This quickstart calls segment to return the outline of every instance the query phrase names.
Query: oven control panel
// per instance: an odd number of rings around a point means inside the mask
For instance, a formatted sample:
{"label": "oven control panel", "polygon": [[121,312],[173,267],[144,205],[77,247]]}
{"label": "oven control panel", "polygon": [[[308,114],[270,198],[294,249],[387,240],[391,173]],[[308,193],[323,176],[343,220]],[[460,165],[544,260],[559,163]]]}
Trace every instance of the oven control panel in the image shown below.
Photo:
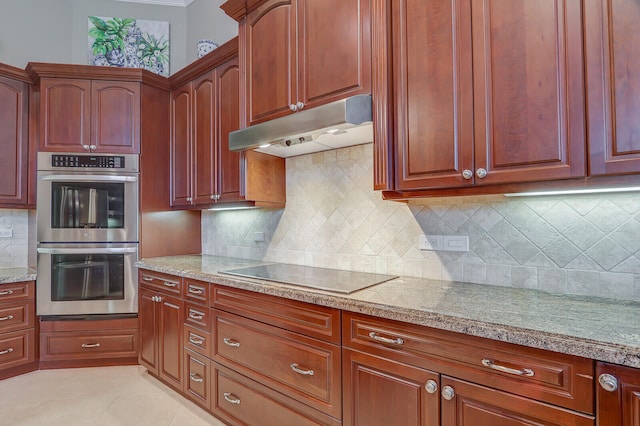
{"label": "oven control panel", "polygon": [[114,169],[125,169],[125,156],[73,155],[57,155],[55,154],[51,156],[51,163],[52,167],[70,167],[87,168]]}

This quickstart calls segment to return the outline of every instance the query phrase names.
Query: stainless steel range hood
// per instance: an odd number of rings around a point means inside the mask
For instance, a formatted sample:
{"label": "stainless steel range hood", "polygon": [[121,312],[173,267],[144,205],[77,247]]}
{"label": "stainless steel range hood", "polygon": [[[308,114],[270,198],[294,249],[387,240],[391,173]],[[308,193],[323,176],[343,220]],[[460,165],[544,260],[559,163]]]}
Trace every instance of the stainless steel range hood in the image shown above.
{"label": "stainless steel range hood", "polygon": [[359,95],[335,102],[307,110],[303,110],[287,116],[229,133],[229,147],[231,151],[253,150],[280,157],[289,157],[372,142],[373,138],[372,113],[372,100],[371,95]]}

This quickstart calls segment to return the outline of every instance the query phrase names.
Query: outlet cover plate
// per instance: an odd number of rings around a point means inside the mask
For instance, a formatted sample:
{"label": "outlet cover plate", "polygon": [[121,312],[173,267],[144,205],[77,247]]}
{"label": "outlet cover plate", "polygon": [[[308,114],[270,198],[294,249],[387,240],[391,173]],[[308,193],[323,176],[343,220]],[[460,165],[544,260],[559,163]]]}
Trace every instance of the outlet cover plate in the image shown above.
{"label": "outlet cover plate", "polygon": [[443,245],[444,237],[437,235],[419,235],[419,250],[437,251],[443,249]]}

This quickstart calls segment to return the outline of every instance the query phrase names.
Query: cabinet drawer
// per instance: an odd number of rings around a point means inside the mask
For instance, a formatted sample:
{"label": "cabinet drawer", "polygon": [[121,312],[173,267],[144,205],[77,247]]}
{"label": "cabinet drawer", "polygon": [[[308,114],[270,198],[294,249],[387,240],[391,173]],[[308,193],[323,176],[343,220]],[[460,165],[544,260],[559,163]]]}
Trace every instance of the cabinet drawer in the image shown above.
{"label": "cabinet drawer", "polygon": [[35,325],[35,302],[30,301],[24,302],[4,303],[0,304],[0,333],[19,330],[27,328],[33,328]]}
{"label": "cabinet drawer", "polygon": [[190,301],[195,303],[199,303],[204,305],[209,306],[210,300],[210,284],[206,282],[199,281],[187,278],[183,279],[183,297],[186,301]]}
{"label": "cabinet drawer", "polygon": [[184,352],[184,369],[183,393],[187,395],[192,400],[206,409],[210,411],[211,402],[210,369],[211,362],[208,358],[185,349]]}
{"label": "cabinet drawer", "polygon": [[207,332],[197,329],[185,324],[183,336],[184,336],[184,347],[200,354],[207,357],[211,356],[211,334]]}
{"label": "cabinet drawer", "polygon": [[305,335],[337,344],[340,344],[340,311],[336,309],[325,307],[237,289],[215,286],[213,290],[213,304],[216,308]]}
{"label": "cabinet drawer", "polygon": [[4,284],[0,284],[0,303],[8,301],[35,299],[35,281],[26,281],[24,282],[10,283]]}
{"label": "cabinet drawer", "polygon": [[184,323],[200,329],[208,332],[211,328],[211,308],[203,306],[185,302],[184,305],[185,306],[184,313]]}
{"label": "cabinet drawer", "polygon": [[230,425],[292,426],[339,426],[341,422],[325,414],[319,412],[299,402],[285,396],[267,387],[218,364],[212,363],[213,373],[211,394],[215,396],[212,402],[212,410],[214,414]]}
{"label": "cabinet drawer", "polygon": [[182,279],[176,276],[144,270],[140,270],[139,275],[139,284],[151,288],[167,293],[176,295],[180,297],[182,296]]}
{"label": "cabinet drawer", "polygon": [[10,368],[35,361],[35,333],[34,329],[30,329],[8,333],[0,335],[0,369]]}
{"label": "cabinet drawer", "polygon": [[594,362],[589,359],[470,336],[399,322],[350,313],[344,313],[343,330],[344,346],[381,355],[388,358],[431,369],[477,383],[591,414],[594,412],[593,382]]}
{"label": "cabinet drawer", "polygon": [[216,313],[214,317],[214,360],[219,362],[243,374],[254,377],[260,382],[337,418],[341,418],[341,380],[340,347],[227,313]]}
{"label": "cabinet drawer", "polygon": [[137,357],[137,352],[138,335],[137,330],[124,330],[122,331],[65,332],[57,333],[42,333],[40,337],[41,351],[40,359],[44,361],[106,358]]}

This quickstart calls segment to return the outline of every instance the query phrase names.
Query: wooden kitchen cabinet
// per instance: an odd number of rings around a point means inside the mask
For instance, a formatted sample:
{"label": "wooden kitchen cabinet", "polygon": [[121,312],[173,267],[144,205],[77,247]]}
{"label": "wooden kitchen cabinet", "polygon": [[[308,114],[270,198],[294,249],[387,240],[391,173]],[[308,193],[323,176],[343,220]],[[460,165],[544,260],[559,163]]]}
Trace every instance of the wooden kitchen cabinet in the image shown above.
{"label": "wooden kitchen cabinet", "polygon": [[269,0],[265,2],[246,2],[242,0],[232,0],[221,6],[227,13],[240,22],[239,31],[244,42],[240,47],[245,79],[242,84],[241,98],[245,103],[245,116],[241,127],[248,126],[357,94],[369,94],[371,83],[371,38],[369,0]]}
{"label": "wooden kitchen cabinet", "polygon": [[22,71],[0,63],[0,129],[3,129],[0,133],[0,168],[3,172],[3,178],[0,182],[0,207],[16,208],[28,204],[29,157],[28,121],[29,94],[29,87],[26,74]]}
{"label": "wooden kitchen cabinet", "polygon": [[640,58],[637,47],[640,42],[640,4],[636,2],[609,0],[586,0],[584,4],[585,36],[587,86],[587,105],[588,119],[587,123],[589,152],[589,172],[590,176],[640,173],[640,120]]}
{"label": "wooden kitchen cabinet", "polygon": [[596,366],[596,378],[599,382],[596,388],[596,398],[597,426],[640,426],[640,369],[631,368],[608,363],[598,362]]}
{"label": "wooden kitchen cabinet", "polygon": [[376,189],[411,191],[544,181],[586,176],[585,119],[581,7],[579,2],[544,0],[535,4],[526,1],[466,0],[373,0],[373,33],[380,31],[388,37],[375,37],[374,69],[382,80],[374,85],[374,100],[377,117],[389,116],[394,132],[378,121],[376,127],[376,156]]}
{"label": "wooden kitchen cabinet", "polygon": [[171,386],[180,391],[182,390],[183,370],[183,302],[180,295],[181,287],[181,278],[155,272],[141,271],[139,275],[139,311],[140,333],[140,349],[139,362],[152,373]]}
{"label": "wooden kitchen cabinet", "polygon": [[38,369],[36,351],[36,339],[35,288],[35,282],[31,281],[0,284],[0,380]]}
{"label": "wooden kitchen cabinet", "polygon": [[140,153],[140,83],[134,82],[42,77],[40,81],[40,151],[69,152],[124,153]]}

